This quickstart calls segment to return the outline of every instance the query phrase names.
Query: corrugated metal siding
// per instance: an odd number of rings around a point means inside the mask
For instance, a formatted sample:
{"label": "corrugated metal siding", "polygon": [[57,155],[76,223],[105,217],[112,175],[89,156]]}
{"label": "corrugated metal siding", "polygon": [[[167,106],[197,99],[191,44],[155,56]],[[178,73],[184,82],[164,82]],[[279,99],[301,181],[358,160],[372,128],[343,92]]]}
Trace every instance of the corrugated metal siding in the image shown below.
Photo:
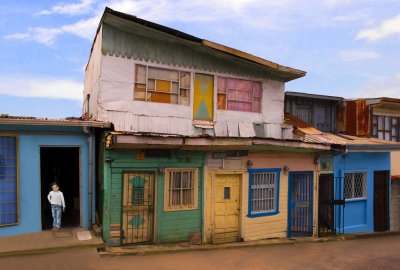
{"label": "corrugated metal siding", "polygon": [[366,101],[367,100],[358,100],[356,101],[356,105],[357,125],[356,123],[357,129],[357,136],[369,136],[370,134],[369,129],[370,131],[370,121],[369,106],[367,106]]}
{"label": "corrugated metal siding", "polygon": [[181,44],[169,42],[160,39],[156,39],[132,34],[115,28],[107,24],[103,24],[102,53],[122,57],[132,58],[138,60],[161,63],[170,65],[181,66],[222,73],[242,75],[260,78],[268,78],[276,80],[280,80],[279,78],[265,72],[265,70],[255,68],[253,65],[226,60],[222,60],[213,50],[194,46],[190,48]]}
{"label": "corrugated metal siding", "polygon": [[340,108],[338,112],[337,123],[338,131],[348,134],[358,136],[365,136],[369,137],[370,135],[371,118],[370,117],[370,106],[366,104],[366,100],[351,100],[347,101],[344,101]]}

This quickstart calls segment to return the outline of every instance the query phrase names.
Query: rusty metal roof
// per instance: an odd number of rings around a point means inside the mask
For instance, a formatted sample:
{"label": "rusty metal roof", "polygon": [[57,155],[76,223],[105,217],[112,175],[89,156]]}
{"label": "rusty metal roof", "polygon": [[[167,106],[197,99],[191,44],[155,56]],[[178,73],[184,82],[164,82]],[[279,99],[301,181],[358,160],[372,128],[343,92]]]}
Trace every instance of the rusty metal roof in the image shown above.
{"label": "rusty metal roof", "polygon": [[85,120],[81,117],[70,117],[59,119],[43,118],[28,116],[12,116],[5,114],[0,114],[0,124],[26,125],[32,125],[55,126],[83,126],[90,127],[107,128],[111,128],[111,122],[106,122],[90,120]]}
{"label": "rusty metal roof", "polygon": [[339,134],[325,133],[316,129],[309,124],[304,122],[291,114],[285,113],[285,123],[292,125],[294,128],[293,132],[297,135],[301,137],[305,142],[316,143],[322,143],[334,145],[341,145],[345,146],[347,150],[362,151],[383,151],[400,150],[400,143],[373,138],[354,136],[343,134]]}

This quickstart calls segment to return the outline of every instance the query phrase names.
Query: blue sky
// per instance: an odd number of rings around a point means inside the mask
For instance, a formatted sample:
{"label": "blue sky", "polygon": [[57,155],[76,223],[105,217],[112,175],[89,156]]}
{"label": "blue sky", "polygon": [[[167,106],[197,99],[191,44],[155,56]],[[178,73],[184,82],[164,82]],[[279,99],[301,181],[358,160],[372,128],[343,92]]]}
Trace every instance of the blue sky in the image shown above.
{"label": "blue sky", "polygon": [[283,65],[307,71],[306,77],[287,83],[286,90],[328,95],[342,96],[346,98],[386,96],[400,98],[400,0],[278,0],[212,0],[154,0],[115,0],[105,1],[87,0],[55,1],[1,0],[0,16],[0,114],[18,115],[57,118],[81,115],[81,109],[84,72],[97,26],[105,6],[174,28],[190,34],[235,48]]}

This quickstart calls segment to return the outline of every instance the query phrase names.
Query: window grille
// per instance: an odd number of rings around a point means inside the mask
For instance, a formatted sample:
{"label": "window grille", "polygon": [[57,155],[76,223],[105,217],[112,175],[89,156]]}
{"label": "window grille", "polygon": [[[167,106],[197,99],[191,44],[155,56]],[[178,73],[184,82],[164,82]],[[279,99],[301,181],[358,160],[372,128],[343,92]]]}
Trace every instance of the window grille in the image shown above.
{"label": "window grille", "polygon": [[278,201],[277,189],[278,181],[277,176],[277,172],[255,172],[251,173],[250,180],[250,190],[251,194],[250,203],[251,204],[250,213],[252,215],[265,213],[269,213],[277,211],[277,199]]}
{"label": "window grille", "polygon": [[10,225],[18,223],[18,212],[17,189],[17,144],[16,137],[8,136],[0,136],[0,226],[5,225]]}
{"label": "window grille", "polygon": [[135,100],[151,102],[169,103],[172,104],[189,105],[190,88],[191,76],[189,72],[169,69],[150,67],[142,65],[136,65],[136,71],[134,95]]}
{"label": "window grille", "polygon": [[176,209],[192,209],[197,208],[197,194],[198,190],[197,183],[197,169],[166,169],[166,178],[165,182],[166,188],[165,200],[166,204],[166,208],[171,210]]}
{"label": "window grille", "polygon": [[366,178],[367,174],[362,172],[358,172],[354,173],[345,173],[344,182],[344,187],[345,199],[354,199],[365,198],[367,197],[366,192]]}
{"label": "window grille", "polygon": [[238,79],[222,77],[218,77],[218,82],[217,86],[218,90],[217,97],[217,108],[220,110],[231,110],[236,111],[257,112],[261,112],[261,105],[262,83],[257,81],[254,81]]}

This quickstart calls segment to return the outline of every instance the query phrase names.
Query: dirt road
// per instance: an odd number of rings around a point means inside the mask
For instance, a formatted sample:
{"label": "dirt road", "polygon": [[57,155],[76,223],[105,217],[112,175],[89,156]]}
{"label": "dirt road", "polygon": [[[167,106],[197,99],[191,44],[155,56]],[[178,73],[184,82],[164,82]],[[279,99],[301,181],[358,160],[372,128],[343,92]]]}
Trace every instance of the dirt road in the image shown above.
{"label": "dirt road", "polygon": [[197,251],[169,254],[138,256],[110,257],[99,257],[95,249],[72,250],[50,254],[0,258],[0,269],[53,269],[57,270],[68,269],[78,270],[91,269],[138,269],[142,270],[153,269],[169,269],[173,270],[186,269],[197,269],[201,270],[212,269],[224,270],[247,269],[343,269],[377,269],[381,270],[392,269],[400,269],[400,235],[376,238],[322,243],[297,243],[293,245],[280,245],[207,251]]}

